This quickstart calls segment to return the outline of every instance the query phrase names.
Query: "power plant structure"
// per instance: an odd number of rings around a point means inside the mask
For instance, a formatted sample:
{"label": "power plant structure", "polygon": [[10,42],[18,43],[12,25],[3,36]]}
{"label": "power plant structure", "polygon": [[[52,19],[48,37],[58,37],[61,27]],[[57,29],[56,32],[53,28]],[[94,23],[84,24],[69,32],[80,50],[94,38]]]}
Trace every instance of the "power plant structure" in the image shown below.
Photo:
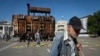
{"label": "power plant structure", "polygon": [[[29,5],[31,4],[27,4],[27,15],[19,14],[13,14],[12,17],[13,27],[14,31],[14,35],[16,36],[20,36],[21,34],[30,33],[33,35],[34,38],[34,35],[37,31],[38,29],[40,31],[40,35],[46,39],[48,39],[48,37],[51,37],[49,39],[52,39],[54,37],[55,25],[55,18],[52,16],[50,14],[51,11],[50,8],[37,7],[33,7]],[[38,14],[40,13],[43,15]]]}

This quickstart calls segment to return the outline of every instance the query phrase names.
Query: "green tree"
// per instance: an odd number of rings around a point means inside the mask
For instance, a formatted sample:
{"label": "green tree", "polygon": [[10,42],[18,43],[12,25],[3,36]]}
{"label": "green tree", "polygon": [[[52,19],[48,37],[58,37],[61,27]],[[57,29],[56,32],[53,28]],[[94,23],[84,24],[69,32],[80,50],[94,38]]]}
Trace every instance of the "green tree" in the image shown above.
{"label": "green tree", "polygon": [[96,36],[100,36],[100,11],[98,11],[92,15],[89,15],[88,18],[88,23],[87,21],[88,25],[88,31],[91,35],[92,34]]}

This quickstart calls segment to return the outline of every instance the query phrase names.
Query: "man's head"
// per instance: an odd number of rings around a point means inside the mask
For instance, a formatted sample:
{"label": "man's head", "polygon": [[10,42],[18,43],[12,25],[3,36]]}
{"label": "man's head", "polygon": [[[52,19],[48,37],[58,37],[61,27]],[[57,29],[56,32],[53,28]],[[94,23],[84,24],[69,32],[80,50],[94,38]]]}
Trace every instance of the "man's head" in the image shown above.
{"label": "man's head", "polygon": [[81,20],[77,17],[75,16],[71,18],[69,22],[69,31],[71,36],[75,38],[76,37],[79,35],[81,29],[83,28],[82,25]]}
{"label": "man's head", "polygon": [[68,25],[68,35],[69,35],[75,38],[79,35],[80,31],[81,30],[76,30],[70,25]]}

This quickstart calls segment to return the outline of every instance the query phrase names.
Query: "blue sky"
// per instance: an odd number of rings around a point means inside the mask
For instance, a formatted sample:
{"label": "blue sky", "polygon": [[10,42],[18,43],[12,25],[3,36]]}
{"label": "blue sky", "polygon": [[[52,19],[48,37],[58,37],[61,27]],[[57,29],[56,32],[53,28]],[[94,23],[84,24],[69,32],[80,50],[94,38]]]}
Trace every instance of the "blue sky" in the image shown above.
{"label": "blue sky", "polygon": [[51,8],[51,14],[50,15],[54,16],[56,20],[57,21],[61,19],[63,15],[64,17],[64,19],[68,21],[71,17],[76,16],[80,18],[81,18],[88,15],[93,13],[99,10],[100,10],[100,0],[0,0],[0,20],[12,20],[12,15],[15,14],[22,14],[26,15],[27,13],[27,8],[26,4],[29,3],[30,3],[31,6],[44,7]]}

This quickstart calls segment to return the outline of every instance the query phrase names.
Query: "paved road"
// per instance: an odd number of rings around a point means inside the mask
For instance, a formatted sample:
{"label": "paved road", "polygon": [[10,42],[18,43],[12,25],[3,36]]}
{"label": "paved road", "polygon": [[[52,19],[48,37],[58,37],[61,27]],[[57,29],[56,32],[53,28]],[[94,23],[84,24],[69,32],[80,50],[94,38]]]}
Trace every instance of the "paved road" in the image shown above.
{"label": "paved road", "polygon": [[82,44],[85,55],[86,56],[100,56],[100,37],[98,38],[85,38],[81,37],[83,38],[78,38],[79,42],[83,43]]}
{"label": "paved road", "polygon": [[[31,42],[28,48],[27,43],[28,42],[20,42],[22,43],[18,42],[7,42],[7,43],[3,41],[2,44],[0,41],[0,46],[3,46],[1,47],[0,48],[0,56],[48,56],[49,55],[49,51],[50,45],[51,42],[45,42],[41,43],[40,47],[37,46],[35,42]],[[49,44],[48,45],[48,43],[49,43]]]}
{"label": "paved road", "polygon": [[[45,43],[40,45],[42,46],[38,47],[36,47],[36,43],[35,42],[31,42],[30,46],[28,48],[26,44],[28,43],[27,42],[23,42],[19,43],[21,42],[18,42],[14,41],[16,42],[12,41],[7,42],[3,41],[0,41],[0,56],[49,56],[50,49],[51,45],[52,42],[47,42],[47,41],[42,43]],[[85,38],[82,37],[77,39],[80,40],[78,41],[82,43],[82,44],[85,55],[86,56],[100,56],[100,52],[99,54],[100,50],[100,38],[90,38],[86,37],[88,38],[83,37]]]}

